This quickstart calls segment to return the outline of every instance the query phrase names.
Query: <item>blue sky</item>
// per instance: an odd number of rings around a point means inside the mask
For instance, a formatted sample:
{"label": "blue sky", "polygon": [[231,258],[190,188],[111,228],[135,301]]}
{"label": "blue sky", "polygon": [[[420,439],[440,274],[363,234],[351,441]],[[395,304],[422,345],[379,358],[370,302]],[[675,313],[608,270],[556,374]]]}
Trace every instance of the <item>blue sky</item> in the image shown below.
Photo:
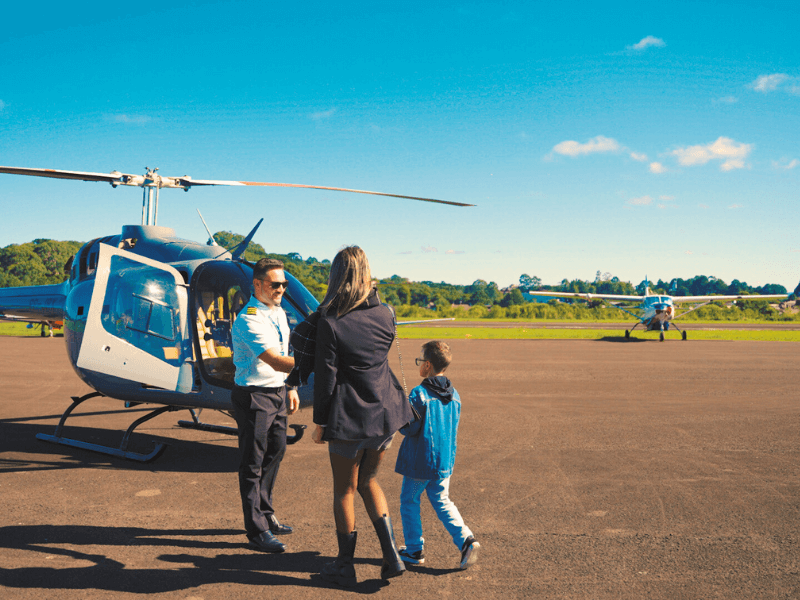
{"label": "blue sky", "polygon": [[[225,188],[162,191],[158,221],[189,240],[207,238],[194,208],[199,208],[212,229],[247,233],[261,216],[266,219],[255,239],[269,251],[330,259],[343,244],[359,244],[368,252],[374,275],[467,284],[479,278],[509,286],[525,272],[553,285],[563,278],[593,279],[598,269],[628,281],[706,275],[758,285],[777,282],[792,290],[800,280],[800,47],[795,40],[800,8],[793,2],[571,2],[412,2],[365,3],[167,2],[158,3],[41,3],[5,8],[0,43],[0,161],[1,165],[141,174],[148,165],[164,175],[190,175],[195,178],[300,183],[364,189],[474,203],[476,208],[457,208],[378,197],[297,189]],[[141,190],[89,183],[0,175],[0,246],[42,238],[86,240],[119,232],[121,225],[141,221]]]}

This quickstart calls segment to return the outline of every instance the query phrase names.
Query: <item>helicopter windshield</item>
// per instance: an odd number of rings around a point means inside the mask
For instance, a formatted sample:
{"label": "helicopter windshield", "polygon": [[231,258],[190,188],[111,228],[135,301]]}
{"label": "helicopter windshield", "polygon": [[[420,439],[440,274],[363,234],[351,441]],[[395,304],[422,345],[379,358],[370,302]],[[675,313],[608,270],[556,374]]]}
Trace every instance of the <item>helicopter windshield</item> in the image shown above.
{"label": "helicopter windshield", "polygon": [[[287,296],[291,303],[295,304],[302,314],[300,321],[317,309],[319,302],[298,279],[289,273],[285,272],[286,277],[289,283],[286,293],[282,302],[282,307],[289,313],[286,300]],[[290,322],[290,326],[293,328],[294,324]]]}
{"label": "helicopter windshield", "polygon": [[176,288],[172,276],[159,269],[142,265],[121,256],[112,256],[111,261],[111,273],[101,313],[101,322],[107,332],[126,341],[149,354],[174,366],[180,365],[181,332],[179,311],[175,307],[179,306]]}

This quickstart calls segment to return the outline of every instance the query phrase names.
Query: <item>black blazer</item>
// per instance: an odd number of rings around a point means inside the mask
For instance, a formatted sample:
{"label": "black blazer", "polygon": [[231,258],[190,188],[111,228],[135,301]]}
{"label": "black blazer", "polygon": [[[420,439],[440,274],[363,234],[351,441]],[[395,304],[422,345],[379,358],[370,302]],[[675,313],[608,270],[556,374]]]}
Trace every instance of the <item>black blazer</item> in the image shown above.
{"label": "black blazer", "polygon": [[381,303],[374,289],[369,298],[362,304],[340,318],[335,315],[335,308],[327,315],[321,316],[317,324],[314,393],[314,423],[326,426],[323,439],[356,440],[391,434],[413,420],[413,414],[404,392],[388,363],[388,355],[395,337],[394,317],[390,309]]}

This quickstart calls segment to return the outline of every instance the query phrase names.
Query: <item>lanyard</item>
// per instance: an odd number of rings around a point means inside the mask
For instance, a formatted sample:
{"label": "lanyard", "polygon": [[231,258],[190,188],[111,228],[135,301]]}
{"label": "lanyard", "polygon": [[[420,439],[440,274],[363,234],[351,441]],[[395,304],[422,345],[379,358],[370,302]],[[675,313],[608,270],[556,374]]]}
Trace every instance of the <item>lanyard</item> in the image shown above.
{"label": "lanyard", "polygon": [[268,319],[272,323],[276,330],[279,340],[281,350],[280,352],[281,356],[285,356],[285,354],[282,331],[278,323],[277,324],[270,314],[267,314]]}

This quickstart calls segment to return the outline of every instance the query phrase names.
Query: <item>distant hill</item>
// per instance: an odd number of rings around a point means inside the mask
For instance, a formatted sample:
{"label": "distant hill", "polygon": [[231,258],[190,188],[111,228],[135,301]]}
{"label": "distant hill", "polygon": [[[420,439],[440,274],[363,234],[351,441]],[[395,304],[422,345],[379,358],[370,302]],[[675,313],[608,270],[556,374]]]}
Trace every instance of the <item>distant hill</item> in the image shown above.
{"label": "distant hill", "polygon": [[[559,285],[542,285],[540,279],[526,274],[521,275],[520,284],[501,290],[496,283],[479,279],[466,286],[433,281],[413,282],[397,274],[379,281],[382,298],[395,306],[408,306],[442,311],[455,305],[488,309],[495,306],[499,309],[506,309],[509,315],[519,313],[520,309],[512,309],[529,303],[526,292],[540,290],[619,294],[641,294],[648,284],[654,293],[669,293],[676,296],[719,294],[771,294],[788,293],[785,287],[776,284],[754,287],[736,280],[729,284],[712,276],[699,275],[687,280],[679,279],[668,281],[643,281],[634,286],[607,273],[601,277],[600,272],[594,281],[572,280],[563,279]],[[63,282],[67,277],[63,267],[84,242],[37,239],[29,243],[8,245],[0,250],[0,287],[9,287],[53,284]],[[320,300],[324,297],[330,270],[330,259],[304,258],[298,253],[281,254],[267,253],[260,244],[251,241],[244,255],[245,260],[253,262],[265,257],[277,258],[284,261],[287,271],[296,277]],[[243,235],[221,230],[213,235],[217,243],[224,248],[232,248],[245,239]],[[800,294],[800,283],[793,293]]]}

